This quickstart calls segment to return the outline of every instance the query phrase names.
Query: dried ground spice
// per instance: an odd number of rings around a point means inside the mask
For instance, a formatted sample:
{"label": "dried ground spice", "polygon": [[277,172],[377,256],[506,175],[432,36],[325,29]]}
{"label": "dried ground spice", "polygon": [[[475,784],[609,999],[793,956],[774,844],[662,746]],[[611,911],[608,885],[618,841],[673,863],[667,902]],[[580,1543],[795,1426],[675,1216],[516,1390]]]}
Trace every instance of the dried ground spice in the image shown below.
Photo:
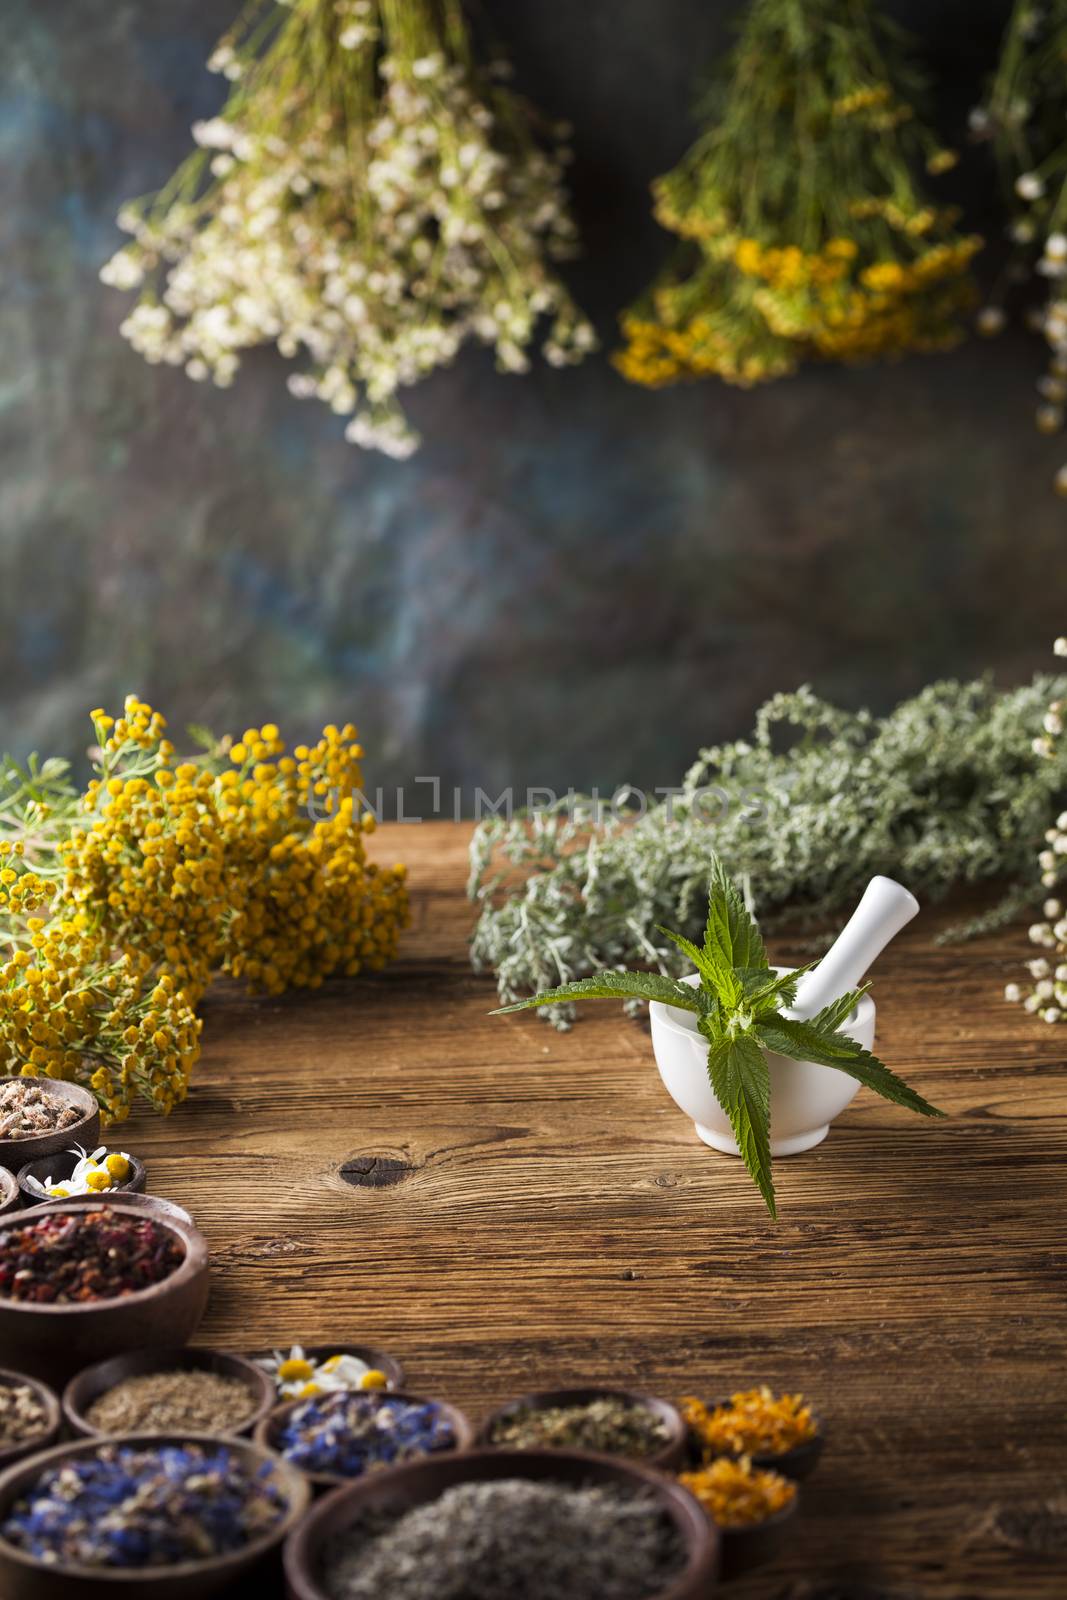
{"label": "dried ground spice", "polygon": [[179,1268],[185,1256],[184,1246],[171,1230],[150,1217],[130,1217],[104,1209],[54,1213],[27,1224],[0,1230],[0,1298],[43,1304],[69,1304],[119,1298],[161,1282]]}
{"label": "dried ground spice", "polygon": [[678,1481],[697,1499],[717,1525],[724,1528],[743,1527],[761,1522],[790,1505],[796,1498],[796,1485],[777,1473],[753,1468],[747,1459],[736,1460],[723,1456],[697,1471],[680,1475]]}
{"label": "dried ground spice", "polygon": [[646,1457],[654,1454],[668,1442],[669,1434],[665,1421],[647,1407],[618,1397],[604,1396],[586,1402],[542,1409],[523,1408],[497,1420],[491,1428],[491,1444],[516,1448],[571,1448],[635,1457]]}
{"label": "dried ground spice", "polygon": [[708,1455],[781,1454],[814,1437],[817,1432],[817,1424],[802,1395],[786,1394],[776,1397],[766,1386],[734,1394],[728,1403],[711,1408],[691,1396],[680,1402],[679,1408],[689,1427]]}
{"label": "dried ground spice", "polygon": [[396,1516],[381,1511],[350,1526],[325,1552],[323,1586],[330,1600],[510,1600],[648,1600],[663,1590],[685,1565],[686,1552],[675,1526],[654,1499],[605,1486],[585,1487],[519,1479],[457,1484],[433,1501]]}
{"label": "dried ground spice", "polygon": [[98,1431],[109,1434],[154,1431],[227,1433],[245,1424],[257,1404],[249,1388],[240,1379],[201,1369],[178,1369],[134,1375],[124,1380],[96,1399],[86,1412],[87,1421]]}

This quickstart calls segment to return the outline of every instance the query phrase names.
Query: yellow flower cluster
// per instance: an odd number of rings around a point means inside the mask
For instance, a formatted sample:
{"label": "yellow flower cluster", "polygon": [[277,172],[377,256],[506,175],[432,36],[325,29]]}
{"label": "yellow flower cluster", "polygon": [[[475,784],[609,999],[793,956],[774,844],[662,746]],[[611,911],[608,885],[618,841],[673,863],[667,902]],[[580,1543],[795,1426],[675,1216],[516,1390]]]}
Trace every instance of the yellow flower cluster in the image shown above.
{"label": "yellow flower cluster", "polygon": [[[92,712],[99,747],[98,773],[76,804],[76,822],[54,843],[60,867],[53,882],[27,865],[22,842],[0,846],[0,857],[17,863],[0,868],[0,919],[13,945],[0,992],[0,1040],[9,1070],[79,1079],[93,1088],[109,1118],[122,1119],[139,1091],[165,1113],[182,1100],[200,1044],[195,1005],[215,972],[229,974],[273,995],[291,986],[318,987],[328,976],[379,968],[394,956],[408,910],[404,866],[381,867],[367,860],[365,842],[375,820],[362,806],[361,749],[354,726],[328,726],[315,746],[297,746],[290,756],[273,723],[247,730],[239,741],[226,738],[193,760],[176,761],[163,716],[132,695],[119,718]],[[45,904],[49,918],[28,915]]]}
{"label": "yellow flower cluster", "polygon": [[915,172],[944,172],[956,159],[927,134],[892,84],[908,80],[902,64],[895,64],[868,6],[860,4],[846,25],[832,0],[811,0],[803,9],[785,0],[752,0],[729,78],[717,100],[717,117],[680,164],[653,185],[655,217],[688,245],[622,321],[625,346],[615,357],[616,367],[631,381],[651,387],[710,373],[744,386],[785,376],[806,360],[851,361],[947,348],[958,340],[975,297],[968,269],[981,240],[956,233],[956,211],[926,201]]}

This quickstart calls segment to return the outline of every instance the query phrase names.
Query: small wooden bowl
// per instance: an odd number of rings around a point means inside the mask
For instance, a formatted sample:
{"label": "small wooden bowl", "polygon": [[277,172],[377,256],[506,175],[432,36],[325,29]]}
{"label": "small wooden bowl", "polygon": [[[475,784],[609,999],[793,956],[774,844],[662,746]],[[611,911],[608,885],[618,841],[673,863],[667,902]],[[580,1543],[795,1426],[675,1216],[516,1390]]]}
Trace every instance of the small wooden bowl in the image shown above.
{"label": "small wooden bowl", "polygon": [[25,1165],[42,1157],[64,1151],[76,1143],[90,1150],[99,1144],[100,1122],[99,1104],[93,1094],[79,1085],[52,1078],[28,1079],[19,1075],[0,1076],[0,1090],[9,1082],[36,1082],[50,1095],[70,1103],[81,1113],[80,1120],[60,1130],[20,1139],[0,1139],[0,1165],[14,1173]]}
{"label": "small wooden bowl", "polygon": [[0,1216],[6,1215],[20,1208],[22,1204],[22,1197],[19,1185],[14,1174],[4,1167],[0,1167]]}
{"label": "small wooden bowl", "polygon": [[[126,1206],[151,1215],[164,1222],[171,1219],[190,1227],[196,1227],[191,1214],[178,1204],[162,1197],[130,1190],[109,1192],[122,1201]],[[68,1200],[57,1198],[40,1201],[33,1209],[37,1211],[61,1208],[72,1205],[83,1204],[97,1205],[110,1199],[109,1193],[98,1195],[73,1196]]]}
{"label": "small wooden bowl", "polygon": [[[60,1197],[37,1194],[27,1183],[27,1178],[34,1178],[43,1183],[49,1176],[59,1183],[70,1177],[80,1158],[74,1151],[66,1150],[58,1155],[42,1157],[26,1163],[18,1172],[17,1179],[23,1205],[28,1208],[51,1203]],[[146,1182],[146,1168],[139,1158],[130,1155],[131,1176],[123,1183],[92,1197],[98,1201],[118,1194],[139,1193],[144,1191]],[[71,1198],[89,1198],[76,1196]]]}
{"label": "small wooden bowl", "polygon": [[[233,1595],[236,1584],[256,1573],[269,1584],[276,1567],[278,1547],[303,1516],[311,1495],[303,1475],[248,1440],[226,1439],[226,1444],[252,1470],[269,1467],[287,1500],[288,1509],[273,1529],[241,1550],[213,1558],[166,1566],[133,1569],[56,1566],[19,1551],[0,1537],[0,1592],[5,1600],[205,1600],[218,1595]],[[86,1457],[101,1447],[100,1439],[85,1439],[61,1445],[35,1456],[0,1474],[0,1523],[27,1488],[48,1468],[60,1462]],[[166,1443],[218,1445],[218,1436],[174,1433],[163,1435],[132,1434],[121,1437],[124,1445],[151,1447]],[[267,1589],[250,1583],[251,1591],[261,1595]]]}
{"label": "small wooden bowl", "polygon": [[[177,1237],[185,1252],[184,1260],[167,1279],[125,1297],[74,1304],[35,1304],[0,1298],[0,1349],[15,1368],[60,1385],[88,1364],[134,1350],[170,1348],[192,1337],[207,1302],[209,1273],[207,1244],[196,1228],[172,1216],[154,1213],[155,1220]],[[120,1195],[113,1198],[89,1196],[58,1201],[0,1218],[0,1244],[9,1228],[25,1226],[37,1218],[61,1212],[90,1209],[112,1211],[119,1215],[143,1218],[145,1209],[135,1203],[145,1197]]]}
{"label": "small wooden bowl", "polygon": [[[387,1389],[391,1391],[401,1389],[404,1383],[404,1370],[400,1362],[384,1352],[372,1347],[352,1344],[329,1344],[301,1345],[305,1355],[311,1362],[320,1362],[336,1355],[351,1355],[365,1363],[371,1369],[381,1371],[387,1378]],[[273,1348],[246,1353],[246,1359],[255,1362],[273,1358],[277,1352]]]}
{"label": "small wooden bowl", "polygon": [[720,1539],[719,1574],[723,1581],[730,1581],[772,1560],[789,1538],[793,1530],[792,1524],[799,1508],[799,1491],[790,1504],[762,1522],[746,1526],[730,1528],[717,1527]]}
{"label": "small wooden bowl", "polygon": [[706,1600],[714,1591],[719,1540],[717,1530],[687,1491],[659,1470],[627,1460],[584,1452],[494,1449],[431,1457],[369,1475],[323,1498],[288,1538],[283,1556],[289,1600],[328,1600],[320,1578],[323,1547],[347,1529],[365,1512],[383,1507],[403,1512],[436,1499],[456,1484],[519,1478],[577,1485],[609,1484],[653,1494],[677,1528],[689,1556],[685,1568],[670,1584],[648,1600]]}
{"label": "small wooden bowl", "polygon": [[0,1385],[11,1388],[24,1386],[30,1388],[40,1403],[44,1412],[44,1421],[39,1432],[28,1439],[0,1449],[0,1471],[31,1455],[45,1449],[54,1444],[59,1434],[61,1423],[60,1401],[54,1391],[39,1380],[18,1372],[0,1369]]}
{"label": "small wooden bowl", "polygon": [[[805,1440],[783,1452],[766,1451],[738,1452],[720,1451],[716,1453],[737,1459],[742,1453],[747,1453],[754,1466],[775,1471],[795,1482],[800,1482],[813,1472],[823,1451],[825,1439],[825,1427],[821,1416],[809,1407],[816,1426],[816,1433],[811,1439]],[[704,1459],[704,1448],[692,1430],[687,1430],[687,1457],[698,1466]],[[709,1410],[731,1404],[727,1397],[709,1402]]]}
{"label": "small wooden bowl", "polygon": [[[433,1457],[455,1454],[469,1450],[474,1440],[475,1431],[473,1425],[463,1412],[445,1401],[434,1400],[444,1418],[451,1426],[455,1442],[450,1448],[433,1453]],[[284,1457],[277,1436],[283,1423],[297,1406],[304,1404],[304,1400],[296,1399],[275,1407],[256,1427],[253,1436],[258,1444]],[[318,1490],[332,1489],[341,1485],[348,1486],[360,1480],[331,1473],[305,1472],[306,1477]],[[360,1393],[379,1397],[382,1403],[396,1401],[412,1404],[427,1404],[429,1398],[400,1391],[369,1390]],[[380,1468],[363,1476],[379,1476]]]}
{"label": "small wooden bowl", "polygon": [[[659,1449],[648,1455],[627,1457],[666,1471],[677,1471],[684,1462],[688,1431],[685,1422],[676,1408],[660,1398],[642,1393],[608,1388],[566,1388],[529,1394],[504,1404],[488,1417],[479,1432],[476,1443],[479,1447],[497,1448],[491,1435],[498,1424],[522,1412],[539,1411],[562,1407],[580,1407],[602,1398],[613,1399],[650,1412],[664,1424],[667,1430],[667,1438]],[[499,1448],[514,1450],[517,1446],[505,1441]]]}
{"label": "small wooden bowl", "polygon": [[[226,1432],[236,1436],[248,1436],[275,1404],[274,1386],[268,1376],[243,1357],[229,1352],[201,1347],[187,1346],[167,1349],[141,1350],[117,1356],[85,1369],[70,1380],[62,1394],[62,1408],[65,1421],[73,1434],[90,1437],[115,1437],[90,1423],[88,1413],[97,1400],[128,1378],[156,1372],[203,1371],[240,1381],[249,1394],[249,1412],[244,1422]],[[150,1431],[142,1427],[137,1432]]]}

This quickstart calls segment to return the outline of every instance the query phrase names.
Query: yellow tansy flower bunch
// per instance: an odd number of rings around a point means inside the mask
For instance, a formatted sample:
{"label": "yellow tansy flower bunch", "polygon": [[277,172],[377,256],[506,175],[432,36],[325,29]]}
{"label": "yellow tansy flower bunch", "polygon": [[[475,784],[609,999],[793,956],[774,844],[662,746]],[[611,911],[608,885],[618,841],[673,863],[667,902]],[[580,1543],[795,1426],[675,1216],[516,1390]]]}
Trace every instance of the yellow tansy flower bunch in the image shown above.
{"label": "yellow tansy flower bunch", "polygon": [[867,0],[753,0],[725,78],[712,96],[710,125],[680,164],[653,185],[655,216],[684,243],[677,259],[621,321],[626,344],[614,362],[627,379],[653,387],[709,373],[744,386],[790,374],[805,359],[853,360],[948,348],[960,338],[961,316],[975,301],[968,265],[982,241],[955,232],[955,211],[927,200],[917,174],[944,172],[955,160],[922,126],[909,99],[916,86],[906,63]]}
{"label": "yellow tansy flower bunch", "polygon": [[375,821],[363,804],[356,728],[328,726],[316,745],[287,749],[273,723],[246,730],[241,739],[202,737],[203,747],[193,759],[177,760],[162,715],[131,695],[120,717],[92,712],[97,745],[96,775],[80,795],[59,761],[25,772],[6,762],[0,796],[0,859],[0,930],[12,947],[0,989],[0,1044],[9,1070],[77,1079],[93,1088],[110,1119],[122,1119],[139,1091],[165,1113],[182,1099],[200,1046],[196,1004],[214,973],[230,974],[274,995],[291,986],[317,986],[331,975],[379,968],[393,956],[408,913],[404,866],[380,867],[366,859],[365,840]]}

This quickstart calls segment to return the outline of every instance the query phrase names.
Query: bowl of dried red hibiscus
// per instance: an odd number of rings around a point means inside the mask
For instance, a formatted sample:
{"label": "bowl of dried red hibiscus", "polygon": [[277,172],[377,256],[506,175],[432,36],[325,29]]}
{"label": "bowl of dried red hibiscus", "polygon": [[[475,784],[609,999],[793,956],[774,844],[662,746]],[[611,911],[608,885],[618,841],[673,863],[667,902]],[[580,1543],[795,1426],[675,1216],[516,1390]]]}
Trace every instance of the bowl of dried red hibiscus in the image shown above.
{"label": "bowl of dried red hibiscus", "polygon": [[119,1197],[103,1202],[96,1197],[81,1197],[0,1218],[0,1348],[13,1366],[52,1382],[64,1381],[87,1364],[129,1351],[186,1343],[201,1319],[208,1293],[208,1255],[205,1241],[195,1227],[176,1218],[149,1213]]}
{"label": "bowl of dried red hibiscus", "polygon": [[0,1166],[15,1173],[27,1163],[69,1149],[74,1143],[93,1149],[99,1143],[100,1115],[98,1102],[92,1093],[76,1084],[53,1079],[14,1075],[0,1078]]}
{"label": "bowl of dried red hibiscus", "polygon": [[678,1405],[689,1431],[690,1458],[695,1465],[721,1456],[746,1457],[758,1466],[770,1468],[797,1482],[807,1477],[815,1467],[823,1449],[825,1433],[821,1420],[800,1394],[774,1395],[767,1386],[734,1393],[730,1398],[707,1404],[695,1398],[686,1398]]}

